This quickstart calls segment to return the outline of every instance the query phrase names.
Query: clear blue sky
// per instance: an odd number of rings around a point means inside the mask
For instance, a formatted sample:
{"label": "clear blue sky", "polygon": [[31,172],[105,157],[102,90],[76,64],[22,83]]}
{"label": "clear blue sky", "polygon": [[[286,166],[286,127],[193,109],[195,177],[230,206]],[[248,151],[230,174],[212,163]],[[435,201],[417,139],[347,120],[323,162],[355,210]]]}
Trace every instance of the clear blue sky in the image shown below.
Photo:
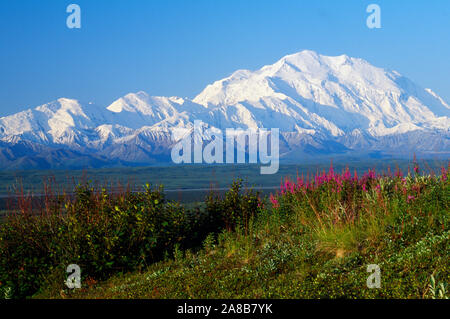
{"label": "clear blue sky", "polygon": [[[327,55],[345,54],[363,58],[375,65],[397,70],[423,86],[431,88],[450,102],[450,0],[387,0],[355,1],[347,0],[147,0],[1,0],[0,9],[0,117],[63,97],[69,97],[104,105],[127,93],[143,90],[152,95],[194,97],[209,83],[229,75],[237,69],[244,68],[253,70],[274,62],[285,55],[307,49]],[[371,3],[379,4],[382,10],[382,29],[372,31],[366,27],[366,6]],[[71,3],[79,4],[82,10],[82,27],[79,31],[66,28],[66,7]]]}

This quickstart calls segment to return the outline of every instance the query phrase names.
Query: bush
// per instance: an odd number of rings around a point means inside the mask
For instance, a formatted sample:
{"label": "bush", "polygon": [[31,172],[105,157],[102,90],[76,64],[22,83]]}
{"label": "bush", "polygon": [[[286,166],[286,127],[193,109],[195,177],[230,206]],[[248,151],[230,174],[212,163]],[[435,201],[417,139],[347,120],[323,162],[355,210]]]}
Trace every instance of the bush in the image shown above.
{"label": "bush", "polygon": [[211,192],[206,199],[206,209],[210,216],[214,217],[217,224],[229,231],[232,231],[241,226],[244,230],[248,230],[249,222],[261,209],[261,204],[258,192],[255,192],[251,189],[246,189],[242,192],[242,180],[240,179],[234,181],[230,189],[226,193],[224,197],[221,197]]}
{"label": "bush", "polygon": [[10,288],[15,297],[29,296],[37,291],[52,273],[56,271],[62,279],[65,274],[65,268],[70,264],[76,264],[81,267],[83,278],[105,279],[113,273],[127,271],[145,266],[161,258],[165,251],[172,251],[175,244],[186,242],[189,235],[189,221],[183,207],[177,203],[165,201],[162,188],[152,189],[147,185],[143,192],[135,193],[128,191],[118,195],[107,194],[104,189],[99,192],[89,185],[76,187],[74,200],[66,199],[64,210],[60,209],[40,214],[15,214],[8,217],[5,223],[0,226],[0,278],[1,286]]}
{"label": "bush", "polygon": [[[450,186],[446,169],[441,176],[402,176],[400,172],[394,176],[376,174],[373,170],[360,177],[347,172],[336,174],[330,169],[329,173],[321,173],[310,178],[284,182],[278,194],[271,196],[272,207],[258,203],[257,196],[242,190],[241,181],[237,181],[223,197],[211,193],[206,202],[206,209],[191,212],[189,216],[199,215],[198,223],[189,223],[189,232],[200,234],[196,240],[208,232],[223,229],[218,236],[210,235],[203,241],[203,249],[194,252],[175,248],[174,258],[153,264],[146,271],[116,276],[89,289],[75,291],[68,297],[81,298],[318,298],[443,298],[448,295],[450,260],[449,214]],[[368,274],[367,265],[377,264],[381,270],[381,289],[370,289],[367,285]],[[57,289],[38,297],[60,297]]]}
{"label": "bush", "polygon": [[257,211],[258,196],[250,191],[241,194],[241,181],[238,181],[226,194],[224,199],[208,197],[206,210],[198,207],[188,210],[179,203],[165,200],[162,187],[153,189],[148,185],[140,192],[123,191],[118,194],[108,193],[105,189],[97,190],[89,184],[76,186],[74,198],[56,198],[46,205],[47,209],[38,214],[27,211],[10,215],[0,227],[0,291],[7,291],[10,295],[20,298],[30,296],[38,291],[42,286],[54,285],[63,289],[64,280],[67,276],[66,267],[72,263],[80,266],[83,280],[96,281],[106,279],[114,274],[143,268],[173,252],[175,248],[185,249],[200,246],[208,234],[220,232],[224,227],[233,229],[238,225],[247,225],[248,221]]}

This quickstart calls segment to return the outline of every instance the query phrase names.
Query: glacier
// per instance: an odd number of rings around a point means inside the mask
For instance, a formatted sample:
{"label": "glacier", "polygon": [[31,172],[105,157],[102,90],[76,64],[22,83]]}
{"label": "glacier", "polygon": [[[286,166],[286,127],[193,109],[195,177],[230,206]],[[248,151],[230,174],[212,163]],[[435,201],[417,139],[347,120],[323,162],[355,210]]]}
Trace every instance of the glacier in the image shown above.
{"label": "glacier", "polygon": [[193,99],[170,97],[151,96],[144,92],[126,94],[106,107],[64,98],[8,116],[0,118],[0,166],[4,169],[51,168],[73,168],[162,164],[171,162],[170,151],[174,144],[173,131],[180,128],[192,129],[197,119],[214,129],[240,128],[245,129],[280,128],[280,160],[299,162],[303,159],[340,154],[363,157],[372,153],[411,158],[413,153],[429,156],[449,157],[450,151],[450,106],[431,89],[423,88],[397,72],[377,67],[362,59],[346,56],[326,56],[306,50],[282,58],[273,64],[265,66],[255,71],[239,70],[227,77],[209,85]]}

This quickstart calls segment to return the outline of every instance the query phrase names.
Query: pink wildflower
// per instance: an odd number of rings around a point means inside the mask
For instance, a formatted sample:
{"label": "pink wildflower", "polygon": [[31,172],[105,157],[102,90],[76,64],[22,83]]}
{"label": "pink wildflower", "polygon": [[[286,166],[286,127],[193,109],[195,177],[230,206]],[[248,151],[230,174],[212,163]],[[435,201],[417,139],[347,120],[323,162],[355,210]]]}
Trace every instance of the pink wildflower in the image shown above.
{"label": "pink wildflower", "polygon": [[275,198],[271,193],[270,198],[270,200],[274,208],[278,208],[279,207],[279,203],[277,198]]}

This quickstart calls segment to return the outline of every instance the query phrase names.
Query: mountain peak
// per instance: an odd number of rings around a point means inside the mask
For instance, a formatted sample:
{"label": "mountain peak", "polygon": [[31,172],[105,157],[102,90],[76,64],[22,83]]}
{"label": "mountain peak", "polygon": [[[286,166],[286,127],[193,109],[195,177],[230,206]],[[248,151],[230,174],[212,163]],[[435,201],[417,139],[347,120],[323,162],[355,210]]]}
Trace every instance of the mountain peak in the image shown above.
{"label": "mountain peak", "polygon": [[[443,122],[448,116],[448,105],[430,91],[425,90],[399,74],[374,66],[362,59],[349,57],[345,54],[337,56],[324,56],[309,49],[283,57],[273,64],[265,66],[256,71],[239,70],[229,77],[211,84],[193,100],[195,102],[211,108],[225,106],[238,108],[240,113],[253,113],[246,105],[269,112],[285,113],[289,117],[282,123],[289,127],[299,127],[299,130],[309,130],[313,126],[318,131],[334,135],[357,128],[375,135],[380,136],[415,130],[419,127],[434,127],[440,129],[448,129],[450,125]],[[242,123],[255,120],[249,115],[240,119]],[[297,118],[296,123],[291,123],[292,117]],[[300,126],[297,120],[304,121]],[[237,126],[239,121],[235,120]]]}
{"label": "mountain peak", "polygon": [[85,105],[74,99],[62,98],[44,105],[0,119],[0,141],[11,144],[22,142],[76,150],[84,154],[104,155],[111,159],[145,163],[154,160],[154,155],[166,153],[173,143],[171,132],[176,129],[192,127],[195,120],[201,120],[212,129],[243,128],[279,128],[285,154],[306,150],[313,152],[330,153],[343,150],[368,151],[412,151],[450,153],[450,106],[432,90],[422,88],[397,72],[376,67],[364,60],[346,55],[326,56],[310,50],[305,50],[284,57],[255,71],[237,70],[227,77],[210,84],[193,100],[176,97],[151,96],[143,91],[128,94],[118,99],[106,108],[90,105]]}
{"label": "mountain peak", "polygon": [[60,98],[55,101],[39,106],[35,108],[36,111],[41,112],[48,114],[58,114],[67,113],[80,115],[84,115],[83,107],[79,101],[75,99],[65,98]]}
{"label": "mountain peak", "polygon": [[81,103],[76,99],[74,99],[62,97],[58,99],[57,98],[57,102],[61,103],[62,105],[66,104],[70,104],[75,105],[73,104],[77,104]]}
{"label": "mountain peak", "polygon": [[140,91],[136,93],[130,93],[116,100],[111,105],[107,107],[107,111],[108,110],[115,113],[119,113],[124,111],[128,112],[137,113],[135,112],[148,113],[149,111],[149,107],[148,102],[149,96],[145,91]]}
{"label": "mountain peak", "polygon": [[124,96],[127,98],[131,98],[148,99],[150,97],[148,93],[142,90],[135,93],[130,93]]}
{"label": "mountain peak", "polygon": [[299,58],[305,58],[309,57],[310,58],[319,59],[321,55],[316,52],[317,51],[309,50],[303,50],[298,52],[284,56],[282,59],[286,59]]}
{"label": "mountain peak", "polygon": [[351,61],[357,58],[353,58],[345,54],[340,55],[336,56],[330,56],[322,55],[312,50],[304,50],[299,52],[287,55],[280,59],[280,61],[287,62],[295,62],[302,61],[311,62],[316,61],[320,63],[326,61],[331,61],[343,63]]}

